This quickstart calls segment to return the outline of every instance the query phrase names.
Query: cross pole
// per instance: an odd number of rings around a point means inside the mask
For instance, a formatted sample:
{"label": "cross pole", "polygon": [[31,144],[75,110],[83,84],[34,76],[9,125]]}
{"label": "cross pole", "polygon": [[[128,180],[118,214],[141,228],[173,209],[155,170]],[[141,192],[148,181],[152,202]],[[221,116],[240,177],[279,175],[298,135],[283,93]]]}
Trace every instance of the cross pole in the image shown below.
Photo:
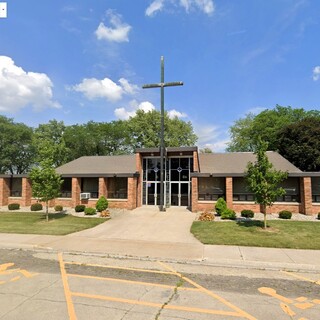
{"label": "cross pole", "polygon": [[151,84],[147,84],[142,86],[143,89],[156,88],[161,88],[161,131],[160,154],[160,207],[160,211],[165,211],[164,204],[164,152],[165,148],[164,141],[164,87],[176,86],[180,86],[183,85],[183,82],[171,82],[165,83],[164,80],[164,58],[165,57],[161,56],[161,76],[160,83]]}

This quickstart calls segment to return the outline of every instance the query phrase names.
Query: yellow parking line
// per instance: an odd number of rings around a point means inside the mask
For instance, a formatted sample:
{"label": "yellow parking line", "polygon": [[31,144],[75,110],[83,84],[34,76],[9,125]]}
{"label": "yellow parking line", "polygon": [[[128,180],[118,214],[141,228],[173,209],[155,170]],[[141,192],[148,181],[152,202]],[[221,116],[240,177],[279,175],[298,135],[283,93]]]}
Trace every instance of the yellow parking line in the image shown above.
{"label": "yellow parking line", "polygon": [[298,275],[294,273],[285,271],[281,271],[281,272],[296,278],[306,281],[316,284],[320,285],[320,280],[313,280],[300,275]]}
{"label": "yellow parking line", "polygon": [[69,317],[70,320],[77,320],[73,304],[70,290],[67,278],[67,274],[65,269],[65,265],[63,261],[62,253],[59,253],[58,256],[60,267],[61,274],[64,290],[67,305]]}
{"label": "yellow parking line", "polygon": [[237,312],[238,316],[240,315],[242,317],[251,320],[257,320],[257,319],[231,303],[225,299],[214,293],[205,288],[188,278],[179,273],[169,266],[159,261],[158,262],[158,263],[168,270],[169,270],[186,281],[193,285],[201,291],[221,302],[224,304]]}
{"label": "yellow parking line", "polygon": [[127,299],[105,296],[88,294],[77,292],[71,292],[72,296],[94,299],[117,302],[130,304],[146,306],[160,308],[174,310],[185,311],[198,313],[213,314],[219,315],[239,317],[239,313],[235,312],[226,311],[218,310],[214,310],[198,308],[194,308],[174,305],[166,305],[144,301]]}
{"label": "yellow parking line", "polygon": [[168,274],[175,275],[175,273],[166,271],[154,270],[144,269],[125,267],[111,266],[107,265],[91,264],[87,264],[76,262],[65,262],[65,264],[79,265],[84,266],[97,267],[113,269],[118,269],[123,270],[134,271],[150,273],[163,274]]}
{"label": "yellow parking line", "polygon": [[84,278],[100,280],[117,282],[133,284],[144,285],[148,286],[161,287],[166,288],[173,289],[177,288],[177,290],[182,290],[199,291],[199,289],[195,288],[182,287],[178,287],[174,286],[161,284],[157,283],[153,283],[136,281],[121,279],[104,277],[90,276],[86,275],[72,274],[68,274],[68,277],[73,277]]}

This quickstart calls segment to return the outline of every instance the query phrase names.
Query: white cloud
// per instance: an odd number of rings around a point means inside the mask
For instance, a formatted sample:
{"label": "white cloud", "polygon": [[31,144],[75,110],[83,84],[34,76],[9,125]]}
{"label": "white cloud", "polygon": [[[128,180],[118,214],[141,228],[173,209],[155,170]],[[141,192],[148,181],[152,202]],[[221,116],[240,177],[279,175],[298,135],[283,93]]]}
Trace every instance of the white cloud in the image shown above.
{"label": "white cloud", "polygon": [[315,81],[319,80],[320,76],[320,66],[316,66],[313,70],[313,80]]}
{"label": "white cloud", "polygon": [[227,130],[221,130],[221,128],[215,126],[205,125],[201,125],[197,124],[199,125],[195,125],[195,133],[198,137],[198,143],[199,149],[208,148],[209,148],[214,152],[224,152],[227,146],[228,141],[229,142]]}
{"label": "white cloud", "polygon": [[164,4],[164,0],[157,0],[153,1],[147,9],[146,8],[145,14],[148,16],[152,16],[155,12],[163,10],[162,9]]}
{"label": "white cloud", "polygon": [[165,3],[168,4],[172,3],[180,6],[184,8],[187,13],[189,13],[190,12],[192,8],[198,8],[198,9],[206,14],[211,15],[214,11],[215,9],[213,0],[170,0],[172,1],[166,0],[154,0],[149,6],[144,13],[148,16],[153,16],[157,11],[161,11],[164,7]]}
{"label": "white cloud", "polygon": [[130,102],[131,110],[128,110],[123,107],[115,109],[114,113],[116,117],[122,120],[126,120],[130,118],[135,116],[137,110],[142,110],[145,112],[150,112],[153,110],[155,110],[155,107],[151,102],[147,101],[141,102],[140,104],[136,101],[134,100]]}
{"label": "white cloud", "polygon": [[59,103],[52,100],[53,96],[52,89],[53,85],[49,77],[45,73],[27,72],[20,67],[16,66],[14,61],[10,57],[4,56],[0,56],[0,111],[13,113],[29,105],[33,106],[34,110],[41,110],[50,107],[59,108],[61,107]]}
{"label": "white cloud", "polygon": [[121,21],[121,16],[115,13],[111,10],[108,10],[107,13],[111,27],[107,27],[103,22],[100,23],[96,31],[95,32],[96,37],[100,40],[104,40],[112,42],[129,42],[128,35],[132,27],[129,25]]}
{"label": "white cloud", "polygon": [[131,84],[130,85],[129,81],[123,78],[122,78],[118,80],[120,81],[119,82],[123,88],[123,90],[127,93],[132,95],[136,93],[138,91],[139,87],[137,85]]}
{"label": "white cloud", "polygon": [[112,102],[119,101],[125,93],[126,94],[132,95],[138,90],[138,86],[128,83],[130,82],[122,77],[119,81],[120,86],[109,78],[105,78],[101,80],[94,78],[88,79],[84,78],[81,83],[76,85],[71,88],[74,90],[83,93],[87,98],[91,100],[99,98],[104,98]]}
{"label": "white cloud", "polygon": [[169,118],[171,118],[172,119],[176,117],[181,118],[186,118],[187,116],[188,115],[182,112],[180,112],[174,109],[171,110],[169,110],[168,113]]}

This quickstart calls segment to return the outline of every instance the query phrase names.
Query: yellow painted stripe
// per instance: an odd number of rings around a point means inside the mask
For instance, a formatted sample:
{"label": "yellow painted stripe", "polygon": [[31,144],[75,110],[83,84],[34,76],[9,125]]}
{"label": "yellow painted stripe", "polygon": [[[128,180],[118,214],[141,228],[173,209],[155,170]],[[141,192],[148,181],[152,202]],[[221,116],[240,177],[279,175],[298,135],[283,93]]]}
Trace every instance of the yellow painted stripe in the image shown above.
{"label": "yellow painted stripe", "polygon": [[240,317],[238,313],[220,310],[215,310],[198,308],[194,308],[174,305],[165,305],[158,303],[154,303],[145,301],[126,299],[114,297],[97,295],[88,294],[77,292],[70,292],[73,296],[93,299],[97,299],[101,300],[117,302],[130,304],[146,306],[174,310],[185,311],[199,313],[212,314],[228,316]]}
{"label": "yellow painted stripe", "polygon": [[195,288],[182,287],[178,287],[174,286],[161,284],[157,283],[153,283],[137,281],[121,279],[104,277],[91,276],[87,275],[72,274],[68,274],[68,277],[74,277],[92,279],[106,281],[111,281],[116,282],[133,284],[150,286],[166,288],[173,289],[177,288],[177,290],[182,290],[199,291],[199,289]]}
{"label": "yellow painted stripe", "polygon": [[10,282],[14,282],[20,279],[21,277],[20,276],[16,276],[16,277],[10,279]]}
{"label": "yellow painted stripe", "polygon": [[201,291],[212,297],[227,306],[234,310],[238,313],[238,315],[244,318],[251,320],[257,320],[257,319],[241,309],[237,307],[225,299],[216,294],[212,292],[195,282],[179,273],[169,266],[159,261],[158,262],[158,263],[168,270],[169,270],[186,281],[193,285]]}
{"label": "yellow painted stripe", "polygon": [[65,264],[78,265],[94,267],[99,267],[103,268],[116,269],[132,271],[144,272],[149,273],[166,274],[170,274],[175,275],[175,273],[166,271],[154,270],[144,269],[125,267],[111,266],[107,265],[91,264],[87,264],[76,262],[65,262]]}
{"label": "yellow painted stripe", "polygon": [[281,272],[296,278],[302,280],[306,281],[320,285],[320,280],[313,280],[297,274],[290,272],[285,271],[281,271]]}
{"label": "yellow painted stripe", "polygon": [[65,265],[63,261],[62,253],[59,253],[58,256],[60,267],[61,274],[64,290],[67,305],[69,317],[70,320],[75,320],[77,319],[76,316],[72,300],[72,298],[68,282],[67,278],[67,274],[65,269]]}

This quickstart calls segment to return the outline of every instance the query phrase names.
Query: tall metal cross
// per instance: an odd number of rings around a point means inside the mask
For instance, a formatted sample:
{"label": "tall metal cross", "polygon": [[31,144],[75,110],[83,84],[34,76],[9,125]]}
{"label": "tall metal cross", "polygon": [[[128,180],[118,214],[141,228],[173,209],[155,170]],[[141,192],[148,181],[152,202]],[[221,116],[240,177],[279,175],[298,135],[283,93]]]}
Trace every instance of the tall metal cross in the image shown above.
{"label": "tall metal cross", "polygon": [[165,211],[164,204],[164,152],[165,148],[164,141],[164,87],[176,86],[180,86],[183,85],[183,82],[171,82],[165,83],[164,80],[164,58],[165,57],[161,56],[161,76],[160,83],[152,84],[147,84],[142,86],[143,89],[156,88],[161,88],[161,131],[160,135],[161,139],[160,146],[160,211]]}

